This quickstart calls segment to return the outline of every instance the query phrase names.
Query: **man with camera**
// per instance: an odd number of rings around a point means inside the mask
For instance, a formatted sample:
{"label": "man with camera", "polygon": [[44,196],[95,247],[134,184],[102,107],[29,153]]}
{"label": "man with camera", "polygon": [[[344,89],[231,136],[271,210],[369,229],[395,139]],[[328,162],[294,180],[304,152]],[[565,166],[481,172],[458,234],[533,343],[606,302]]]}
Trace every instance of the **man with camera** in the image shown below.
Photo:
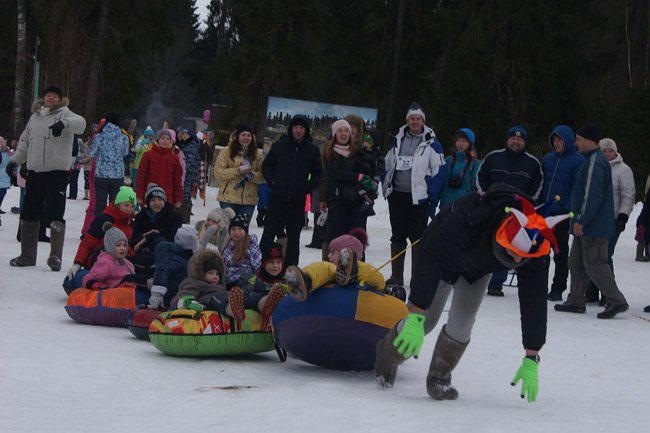
{"label": "man with camera", "polygon": [[[543,173],[541,164],[535,156],[525,151],[527,136],[526,129],[520,125],[516,125],[507,130],[505,147],[491,152],[486,155],[477,173],[477,187],[479,192],[485,192],[492,185],[496,183],[505,183],[515,187],[534,200],[538,200],[543,186]],[[504,296],[502,286],[507,277],[507,271],[502,272],[495,272],[488,286],[488,295],[495,296]]]}

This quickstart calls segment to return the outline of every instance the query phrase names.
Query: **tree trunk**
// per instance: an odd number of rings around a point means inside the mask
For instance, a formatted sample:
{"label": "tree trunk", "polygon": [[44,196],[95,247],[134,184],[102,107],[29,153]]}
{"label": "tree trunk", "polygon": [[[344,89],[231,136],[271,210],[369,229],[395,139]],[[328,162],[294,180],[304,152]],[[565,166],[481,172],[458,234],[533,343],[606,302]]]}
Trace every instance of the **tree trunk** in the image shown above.
{"label": "tree trunk", "polygon": [[102,55],[109,23],[108,21],[109,9],[106,1],[101,1],[100,15],[97,27],[97,31],[94,43],[93,55],[89,73],[88,84],[84,108],[84,116],[88,119],[95,119],[95,113],[98,96],[99,79],[102,68]]}
{"label": "tree trunk", "polygon": [[26,57],[26,13],[25,0],[17,0],[17,32],[16,36],[17,42],[15,80],[15,89],[13,107],[13,137],[17,137],[21,134],[24,127],[24,101],[25,97],[24,90],[25,61]]}

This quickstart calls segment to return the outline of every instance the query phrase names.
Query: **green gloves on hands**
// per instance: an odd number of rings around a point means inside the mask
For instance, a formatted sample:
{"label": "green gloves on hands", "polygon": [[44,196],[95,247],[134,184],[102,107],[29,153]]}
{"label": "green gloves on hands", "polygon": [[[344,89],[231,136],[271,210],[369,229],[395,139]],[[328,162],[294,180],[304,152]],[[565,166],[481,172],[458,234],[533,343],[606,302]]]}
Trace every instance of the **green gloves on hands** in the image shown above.
{"label": "green gloves on hands", "polygon": [[514,387],[521,379],[522,381],[521,393],[520,395],[522,399],[526,397],[529,403],[535,402],[539,388],[538,381],[538,362],[527,357],[524,358],[522,363],[515,375],[511,383]]}
{"label": "green gloves on hands", "polygon": [[198,312],[202,312],[205,308],[202,304],[195,300],[193,296],[187,295],[179,299],[178,304],[179,308],[189,309]]}
{"label": "green gloves on hands", "polygon": [[393,342],[393,346],[397,348],[398,353],[407,358],[413,356],[417,357],[423,343],[425,333],[424,328],[425,317],[423,314],[415,313],[409,313],[403,325],[402,331],[397,336]]}

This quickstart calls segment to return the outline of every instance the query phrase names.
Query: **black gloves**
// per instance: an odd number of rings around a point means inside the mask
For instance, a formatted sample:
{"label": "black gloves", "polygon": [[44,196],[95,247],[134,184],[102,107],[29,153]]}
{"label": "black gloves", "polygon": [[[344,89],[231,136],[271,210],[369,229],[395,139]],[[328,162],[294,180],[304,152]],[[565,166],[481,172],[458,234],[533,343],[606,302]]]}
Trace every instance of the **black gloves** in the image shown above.
{"label": "black gloves", "polygon": [[27,170],[26,164],[22,164],[19,171],[20,172],[20,176],[24,179],[27,179],[28,175],[28,168]]}
{"label": "black gloves", "polygon": [[7,166],[6,167],[6,171],[7,175],[11,178],[15,178],[16,176],[15,170],[18,166],[17,164],[13,162],[9,162]]}
{"label": "black gloves", "polygon": [[625,228],[625,226],[628,220],[629,216],[625,214],[621,213],[619,213],[615,221],[615,224],[617,232],[623,232]]}
{"label": "black gloves", "polygon": [[58,137],[61,135],[62,131],[65,127],[65,126],[62,121],[58,121],[55,123],[48,128],[52,130],[52,134],[54,137]]}

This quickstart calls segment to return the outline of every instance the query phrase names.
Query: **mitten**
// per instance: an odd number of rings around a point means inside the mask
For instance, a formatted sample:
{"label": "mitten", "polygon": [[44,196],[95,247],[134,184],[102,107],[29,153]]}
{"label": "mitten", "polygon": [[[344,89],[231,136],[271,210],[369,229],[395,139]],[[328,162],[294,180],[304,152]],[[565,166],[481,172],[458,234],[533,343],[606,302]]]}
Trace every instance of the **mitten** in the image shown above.
{"label": "mitten", "polygon": [[513,387],[522,379],[522,386],[520,395],[522,399],[527,397],[528,403],[535,402],[539,387],[538,382],[538,361],[534,360],[529,357],[525,357],[521,365],[515,375],[511,383]]}
{"label": "mitten", "polygon": [[623,232],[625,228],[627,222],[629,218],[627,214],[619,213],[615,221],[615,224],[617,232]]}
{"label": "mitten", "polygon": [[81,265],[74,263],[69,269],[66,274],[67,277],[71,280],[73,279],[77,272],[81,269]]}
{"label": "mitten", "polygon": [[62,121],[59,120],[48,128],[52,130],[52,136],[57,137],[61,136],[62,131],[65,127],[65,126]]}
{"label": "mitten", "polygon": [[398,352],[406,358],[413,356],[418,356],[420,350],[424,339],[424,327],[425,317],[423,314],[415,313],[409,313],[405,321],[401,332],[397,336],[393,342],[393,346],[396,347]]}
{"label": "mitten", "polygon": [[211,226],[207,228],[199,240],[199,244],[203,247],[205,248],[208,244],[209,242],[216,233],[218,229],[218,225],[211,225]]}
{"label": "mitten", "polygon": [[151,295],[149,299],[148,308],[153,309],[157,309],[163,306],[164,300],[164,296],[167,292],[167,288],[163,286],[157,285],[152,285],[151,290]]}
{"label": "mitten", "polygon": [[18,166],[17,164],[13,162],[9,162],[7,166],[6,167],[6,172],[9,177],[12,178],[16,177],[16,175],[15,171]]}
{"label": "mitten", "polygon": [[370,191],[371,190],[375,187],[375,185],[372,179],[368,176],[360,173],[358,177],[358,182],[362,189],[366,191]]}
{"label": "mitten", "polygon": [[326,210],[324,213],[323,211],[317,220],[317,225],[322,227],[325,226],[328,216],[328,214]]}
{"label": "mitten", "polygon": [[205,308],[204,306],[194,299],[194,297],[190,295],[187,295],[180,298],[178,302],[178,308],[194,310],[194,311],[199,312],[203,311]]}

